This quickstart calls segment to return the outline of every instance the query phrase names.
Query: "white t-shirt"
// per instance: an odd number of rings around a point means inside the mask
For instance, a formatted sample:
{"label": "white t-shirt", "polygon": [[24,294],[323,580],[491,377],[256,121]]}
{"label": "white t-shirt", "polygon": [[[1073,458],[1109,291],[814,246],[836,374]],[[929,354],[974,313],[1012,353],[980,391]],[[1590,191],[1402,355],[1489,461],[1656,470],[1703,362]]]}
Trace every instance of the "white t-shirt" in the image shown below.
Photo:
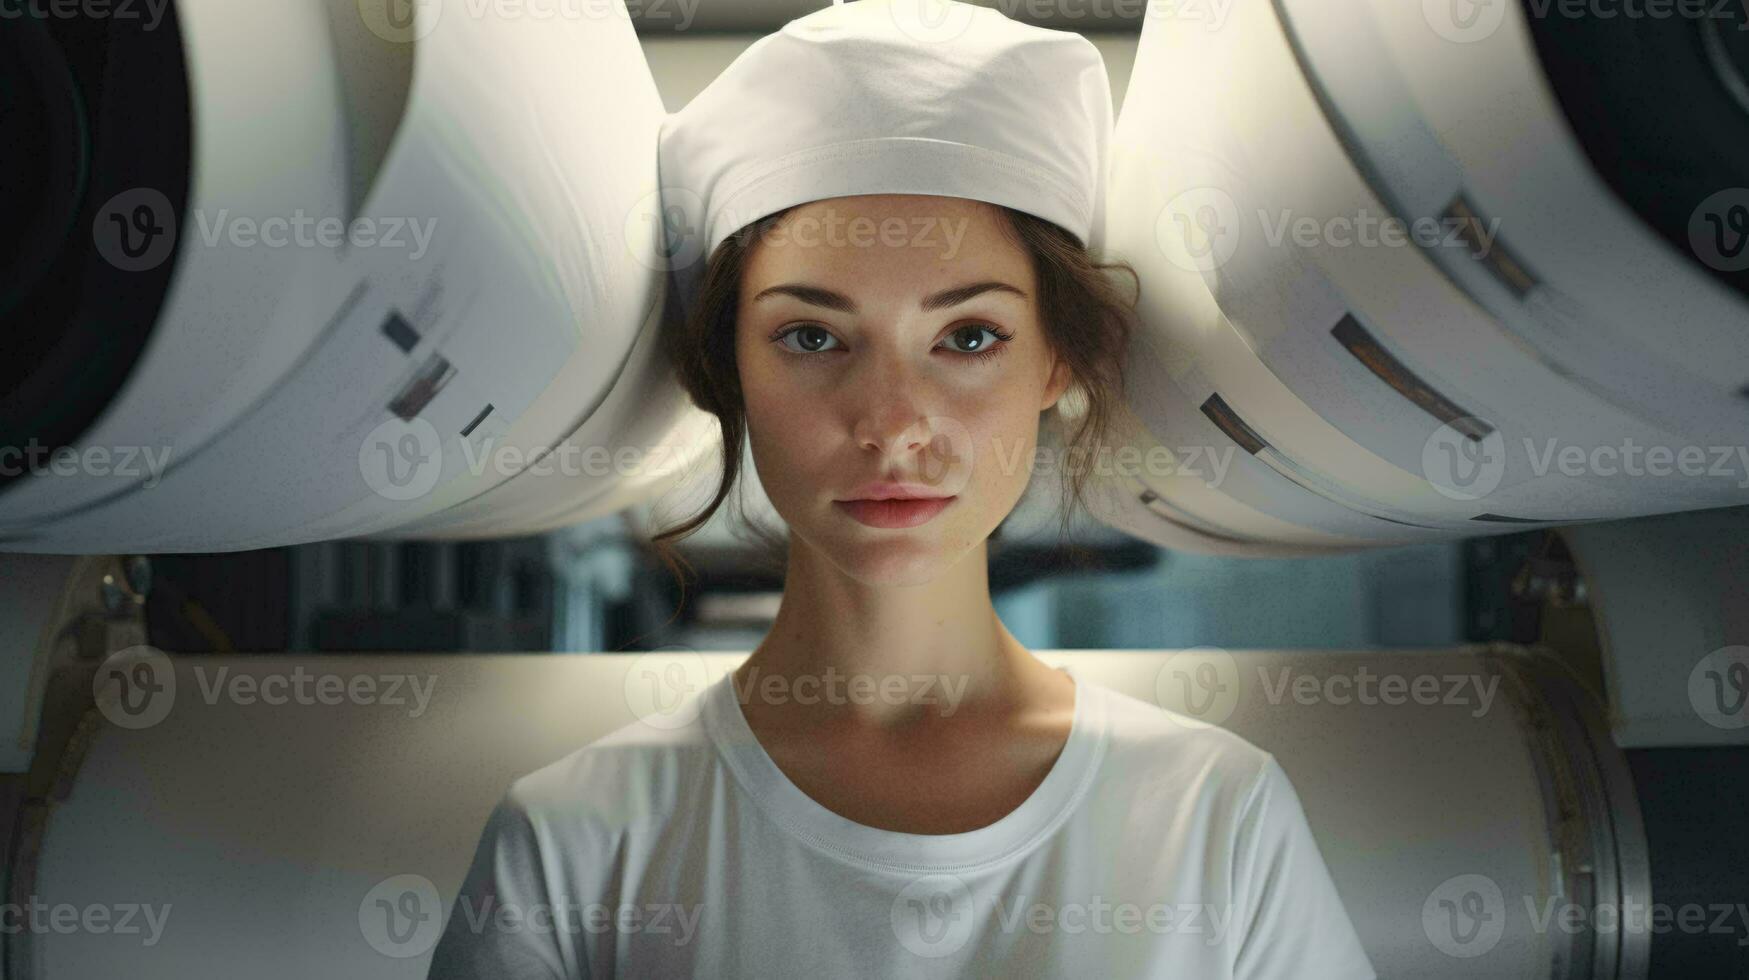
{"label": "white t-shirt", "polygon": [[752,736],[727,673],[702,691],[688,723],[667,728],[635,722],[513,783],[491,816],[434,954],[428,980],[647,977],[779,978],[862,977],[1169,977],[1178,980],[1371,980],[1376,979],[1307,825],[1299,800],[1275,758],[1242,738],[1086,680],[1071,667],[1077,693],[1071,734],[1048,775],[1024,803],[994,823],[962,834],[917,835],[864,826],[830,811],[793,785]]}

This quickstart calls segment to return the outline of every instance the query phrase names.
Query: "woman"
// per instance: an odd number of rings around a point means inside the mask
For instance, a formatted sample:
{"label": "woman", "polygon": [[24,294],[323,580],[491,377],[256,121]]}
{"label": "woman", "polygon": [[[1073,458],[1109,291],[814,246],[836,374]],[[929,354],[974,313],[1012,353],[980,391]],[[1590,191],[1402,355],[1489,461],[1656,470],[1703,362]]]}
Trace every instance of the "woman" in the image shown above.
{"label": "woman", "polygon": [[[1118,401],[1133,312],[1093,260],[1110,105],[1102,61],[1083,37],[1019,25],[990,10],[949,5],[942,20],[917,21],[886,0],[867,0],[804,17],[754,46],[663,129],[662,176],[710,259],[674,270],[685,321],[668,338],[681,383],[723,423],[726,475],[707,511],[657,537],[661,545],[697,529],[727,498],[746,439],[762,485],[789,529],[784,594],[772,631],[741,666],[700,693],[694,720],[680,727],[628,726],[514,783],[490,819],[431,966],[431,978],[950,976],[1268,978],[1373,978],[1286,776],[1272,757],[1241,739],[1040,663],[1001,624],[989,599],[985,541],[1027,489],[1041,424],[1076,409],[1067,447],[1097,447]],[[1067,500],[1078,499],[1087,467],[1066,471]]]}

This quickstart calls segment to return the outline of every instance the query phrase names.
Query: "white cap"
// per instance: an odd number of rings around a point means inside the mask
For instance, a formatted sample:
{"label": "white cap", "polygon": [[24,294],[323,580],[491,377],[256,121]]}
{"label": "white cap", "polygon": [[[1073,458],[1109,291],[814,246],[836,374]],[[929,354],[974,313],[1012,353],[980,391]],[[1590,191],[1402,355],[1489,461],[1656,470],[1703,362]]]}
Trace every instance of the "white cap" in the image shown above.
{"label": "white cap", "polygon": [[1103,60],[1093,44],[1078,33],[1022,25],[994,9],[948,0],[859,0],[820,9],[755,42],[679,112],[668,115],[659,134],[659,172],[669,260],[681,279],[681,299],[690,303],[690,288],[702,274],[703,258],[737,229],[786,207],[830,198],[879,193],[950,196],[1002,205],[1052,221],[1093,249],[1102,243],[1108,162],[1113,120],[1110,85]]}

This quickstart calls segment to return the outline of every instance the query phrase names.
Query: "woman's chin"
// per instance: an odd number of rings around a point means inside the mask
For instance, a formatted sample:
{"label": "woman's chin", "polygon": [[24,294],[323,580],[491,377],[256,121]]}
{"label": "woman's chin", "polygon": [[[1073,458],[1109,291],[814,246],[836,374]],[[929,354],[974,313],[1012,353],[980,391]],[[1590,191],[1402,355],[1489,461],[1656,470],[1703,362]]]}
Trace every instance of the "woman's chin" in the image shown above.
{"label": "woman's chin", "polygon": [[847,534],[842,530],[815,540],[820,541],[827,556],[844,574],[864,584],[898,586],[927,584],[941,577],[952,564],[956,556],[947,554],[936,535],[911,533],[871,534],[859,527]]}

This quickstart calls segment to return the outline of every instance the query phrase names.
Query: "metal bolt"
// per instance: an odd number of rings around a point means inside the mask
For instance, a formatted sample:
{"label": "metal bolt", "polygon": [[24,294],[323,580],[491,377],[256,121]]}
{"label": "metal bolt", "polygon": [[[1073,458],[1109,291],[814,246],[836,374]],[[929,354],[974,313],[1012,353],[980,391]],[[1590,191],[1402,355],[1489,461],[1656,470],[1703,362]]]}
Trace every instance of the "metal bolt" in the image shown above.
{"label": "metal bolt", "polygon": [[100,585],[100,599],[105,610],[111,615],[124,615],[136,610],[144,605],[145,597],[151,586],[151,571],[149,561],[143,556],[129,556],[119,561],[124,573],[120,578],[113,572],[104,575]]}
{"label": "metal bolt", "polygon": [[149,595],[152,585],[152,568],[148,558],[140,555],[134,555],[127,558],[125,562],[125,570],[127,581],[133,592],[142,597]]}
{"label": "metal bolt", "polygon": [[103,579],[100,586],[100,596],[105,610],[112,614],[121,614],[127,605],[129,600],[128,594],[112,575],[106,574]]}

